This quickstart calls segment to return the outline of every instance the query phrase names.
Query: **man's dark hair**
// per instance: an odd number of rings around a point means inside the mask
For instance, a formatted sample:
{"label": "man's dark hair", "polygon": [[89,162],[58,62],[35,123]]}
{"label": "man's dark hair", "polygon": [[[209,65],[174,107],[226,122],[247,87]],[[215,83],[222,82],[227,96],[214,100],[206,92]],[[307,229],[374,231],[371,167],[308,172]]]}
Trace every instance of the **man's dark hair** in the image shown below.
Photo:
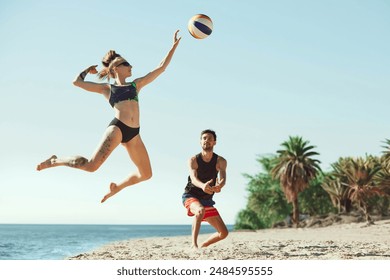
{"label": "man's dark hair", "polygon": [[215,131],[214,131],[210,129],[205,129],[207,130],[203,130],[201,133],[200,137],[202,137],[202,135],[208,133],[213,135],[215,142],[217,139],[217,137]]}

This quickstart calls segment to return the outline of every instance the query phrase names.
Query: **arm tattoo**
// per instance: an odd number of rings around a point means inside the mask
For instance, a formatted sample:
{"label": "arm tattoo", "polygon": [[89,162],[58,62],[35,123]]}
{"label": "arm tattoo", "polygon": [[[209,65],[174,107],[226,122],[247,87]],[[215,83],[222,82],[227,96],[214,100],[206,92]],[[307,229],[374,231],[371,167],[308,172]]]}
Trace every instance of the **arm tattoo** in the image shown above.
{"label": "arm tattoo", "polygon": [[88,70],[84,70],[84,71],[80,73],[79,77],[83,80],[84,80],[88,72]]}

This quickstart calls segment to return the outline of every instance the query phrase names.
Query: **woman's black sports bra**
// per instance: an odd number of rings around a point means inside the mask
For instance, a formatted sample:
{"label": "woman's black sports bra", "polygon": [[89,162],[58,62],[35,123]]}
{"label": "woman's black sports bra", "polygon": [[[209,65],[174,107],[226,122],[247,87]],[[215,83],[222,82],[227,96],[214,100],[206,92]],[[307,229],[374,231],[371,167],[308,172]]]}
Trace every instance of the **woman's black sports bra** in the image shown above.
{"label": "woman's black sports bra", "polygon": [[128,100],[134,100],[138,102],[138,95],[136,87],[136,84],[132,81],[131,84],[125,86],[121,86],[111,85],[111,91],[109,99],[109,102],[113,108],[116,103],[123,101]]}

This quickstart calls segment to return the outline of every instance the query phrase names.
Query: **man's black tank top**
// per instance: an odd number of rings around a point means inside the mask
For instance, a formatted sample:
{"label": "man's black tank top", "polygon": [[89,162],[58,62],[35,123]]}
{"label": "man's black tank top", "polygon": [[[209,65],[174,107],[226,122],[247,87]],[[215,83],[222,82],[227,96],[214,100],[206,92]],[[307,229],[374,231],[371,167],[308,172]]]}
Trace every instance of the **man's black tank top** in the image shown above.
{"label": "man's black tank top", "polygon": [[[213,153],[212,159],[208,162],[203,161],[201,153],[196,155],[196,159],[198,166],[197,172],[197,176],[200,181],[204,183],[212,179],[214,179],[210,186],[214,186],[217,180],[218,172],[216,167],[218,156],[217,154]],[[212,199],[213,194],[209,194],[205,193],[202,189],[195,186],[192,183],[190,176],[189,175],[187,185],[185,189],[185,193],[189,193],[193,195],[199,199]]]}

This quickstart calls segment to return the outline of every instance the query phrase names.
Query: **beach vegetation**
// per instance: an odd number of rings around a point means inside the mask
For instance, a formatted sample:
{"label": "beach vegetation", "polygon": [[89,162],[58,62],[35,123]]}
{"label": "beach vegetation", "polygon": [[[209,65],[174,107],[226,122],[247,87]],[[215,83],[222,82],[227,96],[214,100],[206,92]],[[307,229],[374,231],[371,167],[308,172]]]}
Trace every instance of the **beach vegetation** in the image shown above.
{"label": "beach vegetation", "polygon": [[325,215],[331,213],[335,213],[337,212],[330,199],[328,193],[324,190],[323,185],[326,175],[320,172],[319,172],[316,177],[312,179],[309,183],[309,187],[307,188],[299,194],[299,206],[300,212],[306,215],[311,217],[321,215]]}
{"label": "beach vegetation", "polygon": [[389,172],[385,167],[386,165],[383,159],[370,155],[364,157],[351,158],[353,157],[341,158],[336,162],[332,164],[333,171],[329,175],[324,181],[323,187],[328,193],[332,201],[340,213],[344,212],[348,212],[352,209],[360,210],[364,214],[367,224],[373,223],[370,213],[387,214],[389,203],[388,199],[390,178]]}
{"label": "beach vegetation", "polygon": [[331,170],[326,172],[321,171],[318,160],[311,158],[320,154],[312,150],[316,147],[310,145],[299,137],[290,137],[288,141],[282,143],[283,149],[276,155],[259,156],[257,160],[262,170],[255,175],[243,174],[248,180],[247,189],[249,193],[247,206],[237,214],[235,229],[258,229],[274,227],[279,225],[284,226],[291,226],[291,221],[295,223],[297,219],[301,220],[310,217],[320,216],[324,217],[331,216],[335,213],[339,216],[352,215],[360,215],[369,224],[373,223],[372,216],[389,216],[390,210],[390,140],[386,139],[383,154],[379,156],[367,155],[363,157],[341,157],[335,162],[331,164]]}
{"label": "beach vegetation", "polygon": [[388,171],[389,169],[390,171],[390,139],[385,139],[383,142],[385,145],[381,147],[385,149],[382,153],[381,162],[383,169]]}
{"label": "beach vegetation", "polygon": [[264,171],[254,175],[244,174],[244,175],[248,180],[248,184],[247,189],[249,193],[247,206],[245,210],[240,211],[237,217],[235,227],[237,229],[256,229],[269,228],[277,221],[285,219],[289,214],[291,210],[285,199],[282,191],[277,180],[273,179],[270,173],[275,161],[275,156],[271,155],[272,156],[263,156],[258,158],[257,161]]}
{"label": "beach vegetation", "polygon": [[337,209],[338,214],[347,214],[351,212],[352,208],[352,202],[348,195],[349,186],[346,176],[343,176],[345,170],[351,158],[339,158],[339,160],[331,165],[332,171],[326,174],[322,185],[323,189],[327,192],[333,204]]}
{"label": "beach vegetation", "polygon": [[[244,177],[248,179],[248,184],[247,189],[249,193],[248,200],[246,208],[240,211],[237,216],[235,226],[236,229],[257,229],[270,228],[281,223],[290,226],[291,220],[292,205],[288,203],[281,188],[279,180],[273,178],[271,171],[274,167],[276,163],[276,155],[258,156],[257,161],[260,165],[262,170],[258,173],[254,175],[244,174]],[[328,195],[322,187],[323,176],[319,175],[310,182],[310,187],[306,189],[299,194],[299,207],[304,216],[310,216],[326,214],[334,210]]]}
{"label": "beach vegetation", "polygon": [[346,193],[347,198],[351,200],[354,205],[364,213],[367,223],[373,223],[368,212],[368,200],[374,196],[381,194],[380,187],[375,184],[375,177],[381,169],[381,165],[375,157],[371,156],[366,156],[365,158],[361,157],[355,158],[349,158],[346,160],[342,159],[345,163],[341,169],[334,172],[335,176],[342,178],[346,183],[347,188]]}

